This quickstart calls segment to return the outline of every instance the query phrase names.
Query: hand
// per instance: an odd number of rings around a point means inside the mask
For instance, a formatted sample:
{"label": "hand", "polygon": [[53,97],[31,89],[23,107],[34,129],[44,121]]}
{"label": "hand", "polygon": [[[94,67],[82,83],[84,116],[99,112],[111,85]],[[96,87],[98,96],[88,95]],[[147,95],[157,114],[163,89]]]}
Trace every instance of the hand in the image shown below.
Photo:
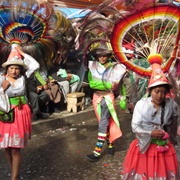
{"label": "hand", "polygon": [[22,47],[18,45],[17,47],[16,45],[16,49],[23,57],[25,53],[22,51]]}
{"label": "hand", "polygon": [[68,74],[67,78],[65,79],[68,81],[70,81],[72,76],[72,74]]}
{"label": "hand", "polygon": [[47,84],[45,84],[44,86],[43,84],[43,89],[46,90],[50,89],[49,88]]}
{"label": "hand", "polygon": [[39,92],[42,91],[43,87],[41,86],[37,86],[36,89],[37,94],[41,93]]}
{"label": "hand", "polygon": [[4,80],[3,82],[2,80],[2,85],[1,85],[4,91],[6,91],[11,85],[9,81],[8,80]]}
{"label": "hand", "polygon": [[157,130],[153,130],[151,133],[151,137],[159,139],[162,139],[163,138],[165,134],[163,130],[161,129],[155,129]]}

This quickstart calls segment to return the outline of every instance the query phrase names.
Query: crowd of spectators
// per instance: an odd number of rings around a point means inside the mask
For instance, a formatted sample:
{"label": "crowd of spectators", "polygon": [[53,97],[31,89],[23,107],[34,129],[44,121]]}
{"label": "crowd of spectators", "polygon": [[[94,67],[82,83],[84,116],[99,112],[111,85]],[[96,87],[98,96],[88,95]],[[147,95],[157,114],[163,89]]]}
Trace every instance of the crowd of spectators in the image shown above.
{"label": "crowd of spectators", "polygon": [[40,69],[32,74],[28,80],[28,86],[27,95],[29,99],[29,101],[33,114],[33,121],[35,121],[41,119],[48,119],[51,114],[54,113],[59,113],[62,108],[61,109],[62,106],[66,107],[66,94],[78,91],[78,87],[80,83],[80,77],[77,75],[69,72],[58,64],[54,64],[50,67],[45,66],[47,65],[40,66]]}

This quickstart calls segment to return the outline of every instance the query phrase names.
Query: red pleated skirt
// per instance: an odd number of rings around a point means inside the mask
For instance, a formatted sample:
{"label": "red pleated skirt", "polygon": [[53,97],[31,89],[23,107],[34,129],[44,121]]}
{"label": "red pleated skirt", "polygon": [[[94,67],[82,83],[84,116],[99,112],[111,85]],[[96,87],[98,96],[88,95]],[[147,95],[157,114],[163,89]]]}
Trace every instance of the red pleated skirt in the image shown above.
{"label": "red pleated skirt", "polygon": [[14,109],[14,122],[12,123],[5,123],[0,121],[0,148],[6,148],[10,147],[17,148],[24,148],[27,144],[28,141],[31,137],[31,133],[32,129],[31,124],[31,120],[32,116],[30,108],[28,104],[23,104],[20,111],[17,106]]}
{"label": "red pleated skirt", "polygon": [[140,153],[140,150],[138,145],[138,141],[136,138],[131,144],[128,151],[123,164],[121,173],[123,174],[123,180],[180,180],[179,172],[178,167],[178,161],[175,150],[173,146],[170,142],[168,143],[169,149],[168,151],[162,152],[158,152],[156,149],[157,145],[155,144],[150,144],[150,145],[147,151],[143,154]]}

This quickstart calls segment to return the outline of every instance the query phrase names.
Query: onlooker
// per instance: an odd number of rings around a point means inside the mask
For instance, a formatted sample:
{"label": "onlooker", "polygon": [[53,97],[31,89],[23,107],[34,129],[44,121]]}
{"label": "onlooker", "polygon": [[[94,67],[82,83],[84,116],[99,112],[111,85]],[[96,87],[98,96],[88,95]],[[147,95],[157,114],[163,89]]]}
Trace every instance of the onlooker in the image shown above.
{"label": "onlooker", "polygon": [[53,67],[52,65],[52,67],[48,69],[48,71],[52,78],[55,79],[60,86],[60,88],[63,94],[64,98],[64,102],[66,103],[66,94],[74,92],[76,92],[77,88],[78,88],[80,79],[79,78],[78,76],[73,74],[67,73],[65,69],[61,69],[60,66],[61,65],[55,65],[55,63]]}
{"label": "onlooker", "polygon": [[[26,80],[33,72],[39,68],[39,63],[35,61],[32,57],[22,52],[21,48],[18,44],[13,44],[11,52],[7,61],[1,65],[6,70],[4,75],[0,75],[0,89],[1,93],[6,92],[9,98],[11,110],[14,114],[13,122],[9,123],[0,121],[0,148],[4,148],[5,156],[7,160],[11,170],[11,180],[17,180],[20,168],[22,157],[21,153],[21,149],[27,145],[28,141],[31,137],[31,133],[32,129],[31,124],[31,116],[32,118],[31,110],[28,103],[26,95]],[[22,58],[23,55],[23,60]]]}
{"label": "onlooker", "polygon": [[34,120],[41,119],[45,119],[49,117],[51,112],[60,112],[60,105],[59,105],[61,98],[61,91],[60,91],[58,83],[49,75],[46,67],[41,64],[40,70],[36,71],[32,76],[30,79],[29,86],[29,97],[32,107],[34,115]]}
{"label": "onlooker", "polygon": [[65,79],[69,82],[70,86],[70,91],[71,93],[76,91],[79,85],[80,80],[79,76],[75,75],[76,74],[69,73],[64,69],[62,69],[60,68],[57,73],[57,75],[62,77],[63,78],[67,78]]}
{"label": "onlooker", "polygon": [[59,85],[63,95],[64,101],[65,104],[66,102],[66,93],[67,95],[70,91],[70,85],[68,80],[64,77],[59,76],[58,77],[57,72],[59,69],[59,64],[53,64],[53,66],[48,69],[48,73],[50,74],[52,78],[56,80]]}
{"label": "onlooker", "polygon": [[44,119],[45,119],[49,118],[50,114],[46,112],[43,112],[42,113],[43,109],[45,110],[43,111],[48,111],[46,109],[48,108],[48,104],[50,100],[50,98],[46,92],[45,89],[47,89],[47,84],[42,85],[36,78],[34,72],[30,77],[28,81],[28,98],[30,102],[31,107],[33,112],[33,120]]}

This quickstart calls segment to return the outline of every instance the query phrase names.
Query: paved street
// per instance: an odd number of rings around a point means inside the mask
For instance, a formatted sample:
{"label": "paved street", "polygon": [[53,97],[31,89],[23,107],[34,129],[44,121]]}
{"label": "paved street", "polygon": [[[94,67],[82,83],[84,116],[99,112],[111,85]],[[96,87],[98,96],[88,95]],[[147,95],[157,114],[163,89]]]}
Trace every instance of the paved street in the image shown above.
{"label": "paved street", "polygon": [[[23,150],[23,161],[21,169],[21,175],[20,179],[29,180],[118,180],[122,179],[120,176],[120,168],[126,153],[128,147],[134,136],[131,132],[130,126],[131,120],[131,114],[125,114],[119,113],[119,117],[121,122],[122,130],[124,134],[121,138],[117,140],[115,144],[116,150],[114,157],[108,157],[106,153],[106,145],[103,149],[102,158],[97,162],[90,162],[83,157],[87,154],[91,153],[94,148],[97,136],[97,123],[96,119],[87,119],[83,121],[79,121],[76,123],[70,123],[50,131],[36,135],[33,135],[32,139],[29,143],[28,147]],[[9,168],[8,167],[5,159],[2,150],[0,152],[0,180],[10,180]],[[180,155],[180,148],[177,147],[178,151],[178,155]]]}
{"label": "paved street", "polygon": [[[44,133],[37,135],[33,135],[32,139],[29,143],[28,147],[23,150],[23,161],[21,169],[21,179],[28,180],[95,180],[103,180],[120,179],[120,175],[119,170],[127,148],[129,143],[132,138],[131,132],[127,132],[130,126],[131,114],[122,114],[120,119],[124,119],[121,124],[122,126],[122,130],[126,132],[122,138],[118,139],[115,145],[116,151],[114,157],[108,157],[106,154],[106,146],[104,146],[102,157],[99,162],[94,163],[90,162],[83,157],[87,154],[91,153],[94,148],[97,136],[97,123],[96,119],[92,119],[72,124],[66,126],[62,126],[54,130]],[[9,169],[6,162],[1,149],[0,154],[0,180],[9,180],[10,178]]]}

